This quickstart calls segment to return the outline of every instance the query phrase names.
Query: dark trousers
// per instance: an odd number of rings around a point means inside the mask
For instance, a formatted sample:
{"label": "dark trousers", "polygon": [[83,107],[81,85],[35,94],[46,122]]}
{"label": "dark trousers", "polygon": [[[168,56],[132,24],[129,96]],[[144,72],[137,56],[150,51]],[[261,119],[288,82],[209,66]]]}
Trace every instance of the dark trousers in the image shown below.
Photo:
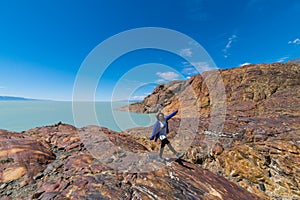
{"label": "dark trousers", "polygon": [[162,140],[161,143],[160,153],[159,154],[160,158],[162,158],[162,156],[164,149],[165,145],[168,145],[169,149],[177,156],[178,153],[176,151],[172,146],[170,142],[167,138],[166,138]]}
{"label": "dark trousers", "polygon": [[162,148],[166,147],[164,146],[170,143],[170,141],[166,138],[164,138],[161,142],[161,148]]}

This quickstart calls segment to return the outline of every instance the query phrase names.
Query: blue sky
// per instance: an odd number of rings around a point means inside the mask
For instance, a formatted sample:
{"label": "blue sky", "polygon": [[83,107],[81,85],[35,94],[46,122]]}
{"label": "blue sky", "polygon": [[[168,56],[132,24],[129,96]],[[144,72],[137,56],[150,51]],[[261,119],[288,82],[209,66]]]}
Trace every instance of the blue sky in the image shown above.
{"label": "blue sky", "polygon": [[[98,44],[114,35],[127,30],[143,27],[162,27],[178,31],[191,37],[204,47],[219,68],[227,68],[236,67],[246,63],[263,63],[282,62],[300,57],[300,1],[296,0],[225,0],[153,0],[149,1],[131,0],[99,0],[79,1],[64,0],[58,1],[34,0],[20,1],[14,0],[0,0],[0,95],[19,96],[33,98],[59,100],[72,100],[73,86],[78,71],[85,58]],[[110,100],[113,92],[115,100],[126,99],[129,95],[131,99],[139,99],[146,95],[158,84],[177,79],[185,79],[195,73],[189,66],[184,59],[166,52],[148,49],[134,52],[122,56],[111,64],[99,82],[99,86],[96,91],[96,100]],[[182,49],[181,53],[187,55],[193,53],[188,49]],[[129,94],[126,89],[137,88]]]}

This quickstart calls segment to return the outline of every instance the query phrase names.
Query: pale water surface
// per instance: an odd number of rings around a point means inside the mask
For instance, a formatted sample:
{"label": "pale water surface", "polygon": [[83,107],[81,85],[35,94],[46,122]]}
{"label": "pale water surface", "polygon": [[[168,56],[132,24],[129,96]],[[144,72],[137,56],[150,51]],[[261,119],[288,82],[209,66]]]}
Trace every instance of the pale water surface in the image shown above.
{"label": "pale water surface", "polygon": [[[14,131],[23,131],[31,128],[54,124],[60,122],[66,123],[74,125],[72,106],[72,102],[44,101],[0,101],[0,129],[4,129]],[[80,126],[93,125],[98,125],[103,126],[115,131],[119,131],[140,126],[149,126],[153,124],[155,119],[154,115],[131,113],[116,110],[115,108],[128,104],[124,102],[95,102],[95,109],[97,116],[98,124],[89,124],[88,122],[84,122],[84,124],[80,124]]]}

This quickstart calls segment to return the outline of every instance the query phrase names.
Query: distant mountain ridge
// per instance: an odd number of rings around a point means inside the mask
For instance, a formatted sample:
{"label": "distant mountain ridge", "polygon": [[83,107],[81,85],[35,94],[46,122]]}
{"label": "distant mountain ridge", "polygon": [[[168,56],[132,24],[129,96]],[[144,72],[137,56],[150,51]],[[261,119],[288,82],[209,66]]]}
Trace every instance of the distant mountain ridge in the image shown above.
{"label": "distant mountain ridge", "polygon": [[21,97],[9,96],[0,96],[0,101],[35,101],[39,99],[33,99]]}
{"label": "distant mountain ridge", "polygon": [[298,59],[294,59],[287,62],[290,63],[300,64],[300,58],[296,58]]}

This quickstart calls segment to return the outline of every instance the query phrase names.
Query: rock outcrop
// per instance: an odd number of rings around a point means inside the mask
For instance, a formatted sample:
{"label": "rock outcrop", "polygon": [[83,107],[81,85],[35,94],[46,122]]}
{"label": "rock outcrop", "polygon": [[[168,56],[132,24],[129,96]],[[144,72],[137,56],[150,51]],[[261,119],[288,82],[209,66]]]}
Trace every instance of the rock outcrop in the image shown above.
{"label": "rock outcrop", "polygon": [[142,102],[137,102],[130,104],[129,108],[126,106],[117,109],[121,110],[126,111],[130,110],[131,112],[146,113],[153,113],[157,112],[163,108],[164,107],[170,104],[176,100],[178,94],[185,89],[188,83],[184,81],[179,81],[175,80],[177,81],[172,81],[166,84],[161,84],[156,87],[152,93],[146,97],[145,98]]}
{"label": "rock outcrop", "polygon": [[[225,90],[227,106],[230,111],[235,113],[240,116],[245,111],[251,110],[266,100],[273,97],[275,93],[278,94],[285,91],[290,92],[291,90],[299,88],[300,83],[299,64],[291,63],[275,63],[271,64],[267,64],[249,65],[237,68],[221,70],[217,73],[221,75],[216,78],[221,78],[222,84]],[[153,113],[163,108],[166,112],[179,107],[177,100],[184,95],[189,97],[185,99],[196,99],[198,105],[201,111],[209,113],[213,102],[209,94],[213,92],[208,90],[207,83],[211,82],[215,71],[210,71],[192,77],[188,80],[184,81],[173,81],[163,85],[158,85],[151,94],[146,97],[143,101],[134,103],[128,106],[123,107],[120,109],[134,112]],[[182,106],[178,109],[188,109],[189,105]],[[254,116],[256,113],[247,112],[247,116]]]}
{"label": "rock outcrop", "polygon": [[[220,176],[203,169],[197,165],[183,161],[179,163],[174,162],[164,167],[154,171],[142,173],[129,173],[111,168],[104,163],[94,157],[80,138],[83,133],[87,134],[92,133],[96,130],[106,134],[108,139],[116,145],[120,145],[135,151],[149,151],[141,142],[135,141],[135,138],[127,133],[116,133],[104,128],[93,126],[77,129],[72,126],[64,124],[58,124],[56,125],[32,129],[22,133],[13,133],[5,131],[1,131],[1,141],[6,142],[8,146],[1,146],[1,161],[0,168],[2,172],[10,171],[15,176],[2,176],[0,188],[1,199],[237,199],[260,199],[257,196],[248,192],[242,188]],[[30,168],[18,169],[23,163],[27,163]],[[97,139],[97,135],[91,135],[91,139]],[[16,138],[21,138],[23,142],[16,142]],[[28,176],[32,179],[26,182]],[[17,152],[21,154],[16,156]]]}
{"label": "rock outcrop", "polygon": [[[178,130],[182,119],[181,112],[190,113],[194,103],[199,107],[198,114],[195,118],[186,114],[190,121],[197,121],[200,117],[198,128],[194,133],[194,138],[184,157],[192,163],[197,163],[215,173],[221,175],[265,199],[300,199],[300,107],[300,65],[292,62],[283,64],[281,63],[249,65],[238,68],[222,70],[219,71],[226,91],[226,116],[221,133],[210,127],[212,108],[216,102],[212,98],[206,84],[207,78],[212,72],[206,72],[201,75],[197,75],[186,81],[176,82],[176,86],[180,83],[183,87],[167,99],[163,99],[168,88],[172,88],[172,82],[168,85],[159,85],[154,91],[142,101],[133,105],[129,105],[128,110],[135,112],[151,112],[156,107],[161,107],[166,114],[179,108],[179,118],[173,120],[172,125],[178,135],[188,133],[188,127]],[[156,100],[153,105],[149,104],[149,99],[155,98]],[[174,139],[175,146],[180,149],[180,144]],[[181,95],[185,97],[186,101],[180,102]],[[153,146],[152,149],[158,149],[158,146]],[[192,92],[187,90],[192,87]]]}
{"label": "rock outcrop", "polygon": [[29,137],[25,137],[21,134],[0,130],[0,164],[1,168],[0,177],[0,182],[4,183],[16,180],[22,177],[24,178],[24,182],[33,182],[33,176],[46,168],[47,164],[51,163],[55,159],[55,155],[47,148],[33,138]]}

